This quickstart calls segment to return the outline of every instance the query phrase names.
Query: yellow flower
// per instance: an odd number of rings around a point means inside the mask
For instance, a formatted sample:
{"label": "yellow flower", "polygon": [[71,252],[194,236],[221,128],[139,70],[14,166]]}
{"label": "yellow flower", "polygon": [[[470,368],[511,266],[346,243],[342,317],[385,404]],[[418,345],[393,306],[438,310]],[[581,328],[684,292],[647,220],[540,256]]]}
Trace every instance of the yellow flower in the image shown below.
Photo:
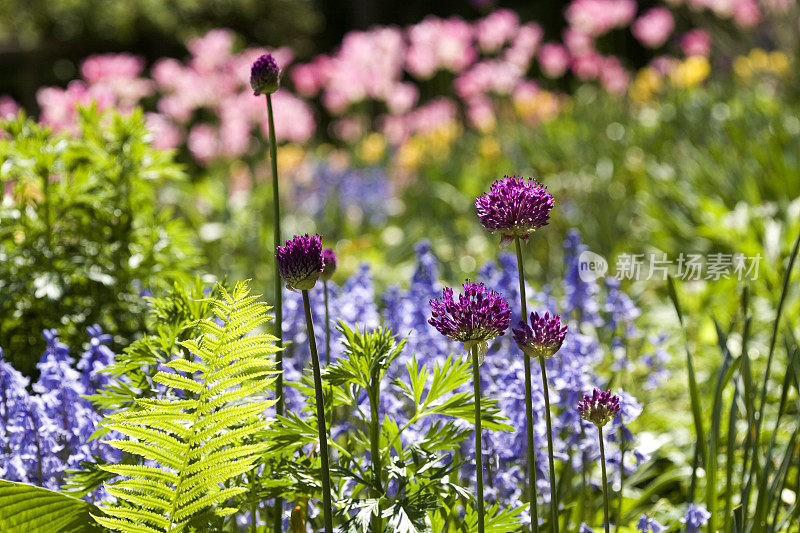
{"label": "yellow flower", "polygon": [[748,79],[752,76],[753,72],[750,62],[749,58],[745,56],[739,56],[734,60],[733,65],[733,70],[737,76],[744,79]]}
{"label": "yellow flower", "polygon": [[305,157],[305,150],[298,144],[291,143],[280,147],[277,153],[279,176],[289,172],[298,166],[302,162]]}
{"label": "yellow flower", "polygon": [[386,140],[384,136],[376,132],[374,132],[367,135],[358,146],[356,150],[358,157],[367,163],[372,164],[379,162],[384,156],[386,148]]}
{"label": "yellow flower", "polygon": [[500,155],[501,151],[500,145],[494,137],[488,136],[483,136],[479,142],[478,151],[482,159],[495,159]]}
{"label": "yellow flower", "polygon": [[409,169],[415,169],[420,165],[422,158],[424,147],[422,140],[415,136],[411,136],[406,142],[401,145],[396,154],[396,160],[398,165]]}
{"label": "yellow flower", "polygon": [[779,75],[784,75],[788,73],[790,68],[790,61],[786,54],[780,51],[774,51],[770,53],[768,58],[771,71]]}
{"label": "yellow flower", "polygon": [[528,121],[536,123],[550,120],[558,114],[559,106],[559,102],[558,98],[554,93],[544,90],[540,90],[534,94],[513,100],[515,110],[520,117]]}
{"label": "yellow flower", "polygon": [[677,65],[670,75],[670,79],[673,86],[681,88],[687,88],[696,86],[703,82],[710,74],[710,64],[707,58],[702,56],[692,56]]}
{"label": "yellow flower", "polygon": [[634,81],[629,90],[630,97],[635,101],[644,102],[649,100],[662,89],[663,83],[662,76],[658,71],[651,67],[645,67],[638,72]]}

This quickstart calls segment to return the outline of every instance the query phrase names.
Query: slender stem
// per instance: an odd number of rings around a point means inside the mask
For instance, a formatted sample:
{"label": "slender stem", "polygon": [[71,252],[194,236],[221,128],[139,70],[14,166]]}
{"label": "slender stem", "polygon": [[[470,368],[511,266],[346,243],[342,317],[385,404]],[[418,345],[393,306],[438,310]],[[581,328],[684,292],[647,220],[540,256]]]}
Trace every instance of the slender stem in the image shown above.
{"label": "slender stem", "polygon": [[308,294],[308,290],[302,290],[302,294],[311,356],[314,380],[318,430],[320,443],[321,475],[325,533],[333,533],[330,475],[324,400],[321,377],[320,366]]}
{"label": "slender stem", "polygon": [[[381,472],[380,425],[379,411],[380,393],[379,369],[376,367],[372,373],[370,385],[370,408],[371,412],[370,423],[370,452],[372,467],[373,498],[379,498],[383,491],[382,486]],[[373,533],[382,533],[383,529],[383,525],[381,517],[381,510],[379,504],[377,515],[373,515],[372,524],[372,529]]]}
{"label": "slender stem", "polygon": [[[533,425],[532,388],[532,376],[530,359],[527,355],[523,354],[525,377],[525,396],[527,451],[529,478],[529,490],[532,531],[538,533],[539,528],[537,498],[535,448]],[[522,320],[527,322],[527,306],[525,286],[525,279],[521,245],[518,236],[515,241],[517,257]]]}
{"label": "slender stem", "polygon": [[326,352],[326,364],[330,364],[330,330],[329,307],[329,297],[328,284],[327,280],[323,281],[324,296],[325,318],[325,330]]}
{"label": "slender stem", "polygon": [[477,490],[478,533],[484,533],[484,506],[482,456],[481,423],[481,399],[479,369],[479,359],[477,346],[473,346],[472,351],[475,416],[475,454],[476,468]]}
{"label": "slender stem", "polygon": [[604,440],[602,427],[598,425],[601,457],[602,483],[603,492],[604,514],[604,523],[605,533],[609,533],[609,512],[608,493],[607,478],[604,445]]}
{"label": "slender stem", "polygon": [[550,483],[551,517],[554,532],[558,533],[559,529],[558,512],[558,499],[554,461],[554,450],[548,385],[546,371],[546,361],[544,357],[539,357],[541,371],[542,385],[545,403],[545,413],[548,444],[549,475]]}
{"label": "slender stem", "polygon": [[619,532],[621,522],[623,501],[623,488],[625,472],[624,469],[624,458],[626,449],[626,445],[623,441],[622,430],[620,427],[619,433],[620,453],[620,486],[618,496],[618,503],[615,532]]}
{"label": "slender stem", "polygon": [[[280,200],[278,178],[277,155],[277,145],[274,122],[271,95],[266,94],[269,135],[269,145],[272,175],[273,195],[273,254],[277,252],[277,248],[281,243],[280,216]],[[275,318],[274,325],[274,334],[277,339],[276,345],[280,349],[283,345],[282,320],[282,280],[279,272],[277,259],[273,257],[273,276],[274,290],[273,294]],[[280,416],[284,414],[283,382],[283,360],[282,349],[275,353],[276,369],[277,373],[275,383],[276,414]],[[276,498],[273,509],[273,529],[275,533],[279,533],[283,530],[282,520],[283,498]]]}

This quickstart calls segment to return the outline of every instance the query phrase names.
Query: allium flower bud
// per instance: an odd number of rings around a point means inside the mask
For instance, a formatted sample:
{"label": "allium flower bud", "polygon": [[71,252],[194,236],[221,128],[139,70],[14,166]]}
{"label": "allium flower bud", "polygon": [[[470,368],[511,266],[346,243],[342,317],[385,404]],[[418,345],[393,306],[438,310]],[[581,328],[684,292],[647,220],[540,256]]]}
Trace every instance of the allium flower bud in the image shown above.
{"label": "allium flower bud", "polygon": [[474,346],[478,346],[481,363],[488,347],[487,341],[497,336],[503,335],[510,322],[510,310],[507,303],[499,293],[486,289],[483,284],[477,284],[467,281],[462,285],[463,291],[456,302],[453,296],[453,289],[448,287],[443,290],[441,298],[430,300],[432,315],[428,322],[445,336],[455,341],[464,343],[464,349],[469,350]]}
{"label": "allium flower bud", "polygon": [[325,281],[330,280],[336,270],[337,266],[337,257],[334,251],[329,248],[322,249],[322,253],[324,268],[322,273],[319,278]]}
{"label": "allium flower bud", "polygon": [[319,235],[310,236],[307,232],[303,237],[295,235],[291,240],[287,240],[284,246],[278,246],[276,253],[280,275],[286,283],[286,287],[291,290],[308,290],[314,287],[324,269],[321,240]]}
{"label": "allium flower bud", "polygon": [[603,427],[615,417],[620,410],[619,397],[613,394],[609,391],[601,391],[595,388],[591,396],[585,395],[582,401],[578,401],[578,410],[582,419],[589,421],[598,427]]}
{"label": "allium flower bud", "polygon": [[264,54],[255,61],[251,68],[251,72],[250,83],[255,95],[270,94],[276,92],[280,85],[280,70],[275,60],[271,54]]}
{"label": "allium flower bud", "polygon": [[493,233],[501,233],[501,246],[510,243],[516,236],[526,241],[532,232],[549,223],[549,214],[554,205],[554,198],[546,189],[535,180],[506,176],[502,179],[495,181],[487,192],[477,198],[475,202],[478,215],[484,228]]}
{"label": "allium flower bud", "polygon": [[519,329],[512,329],[514,338],[517,344],[526,355],[533,358],[543,357],[545,359],[552,357],[560,348],[564,340],[568,327],[561,322],[560,314],[552,316],[547,312],[543,317],[533,311],[530,315],[530,325],[522,321],[519,322]]}

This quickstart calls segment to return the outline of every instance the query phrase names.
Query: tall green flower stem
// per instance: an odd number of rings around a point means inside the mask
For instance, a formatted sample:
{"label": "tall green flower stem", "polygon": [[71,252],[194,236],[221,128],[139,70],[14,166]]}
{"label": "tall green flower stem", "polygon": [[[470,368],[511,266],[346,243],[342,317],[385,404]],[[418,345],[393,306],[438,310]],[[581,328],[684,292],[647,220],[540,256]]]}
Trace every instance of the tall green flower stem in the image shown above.
{"label": "tall green flower stem", "polygon": [[302,290],[302,294],[312,363],[315,393],[315,398],[320,446],[322,492],[325,533],[333,533],[332,516],[332,505],[328,447],[324,400],[322,385],[320,366],[308,294],[308,290]]}
{"label": "tall green flower stem", "polygon": [[604,446],[604,439],[602,426],[598,426],[600,446],[601,461],[602,479],[603,498],[604,510],[604,523],[605,533],[609,533],[610,529],[609,522],[609,507],[608,488],[605,457]]}
{"label": "tall green flower stem", "polygon": [[[383,492],[381,471],[382,471],[381,459],[379,406],[380,402],[380,368],[377,364],[372,366],[370,380],[370,386],[368,391],[370,403],[370,452],[372,467],[372,482],[373,490],[372,496],[378,500]],[[383,533],[383,522],[381,516],[381,507],[378,503],[377,513],[373,515],[372,522],[372,533]]]}
{"label": "tall green flower stem", "polygon": [[549,392],[546,371],[546,359],[543,357],[539,357],[545,405],[545,415],[547,431],[549,468],[550,484],[551,516],[551,521],[553,525],[553,532],[558,533],[559,529],[558,512],[558,498],[554,462],[554,450],[550,409]]}
{"label": "tall green flower stem", "polygon": [[[537,478],[535,456],[533,424],[532,391],[532,377],[530,357],[523,353],[525,377],[526,434],[529,477],[529,489],[531,521],[532,531],[538,533],[539,529],[536,478]],[[515,242],[517,257],[522,320],[527,320],[527,300],[525,286],[525,279],[521,245],[517,236]]]}
{"label": "tall green flower stem", "polygon": [[477,345],[472,347],[473,371],[474,396],[475,414],[475,459],[476,463],[477,497],[478,533],[484,533],[484,523],[485,505],[483,491],[482,445],[481,432],[481,399],[479,369],[479,359],[478,348]]}
{"label": "tall green flower stem", "polygon": [[323,283],[324,301],[325,315],[325,331],[326,353],[326,364],[330,364],[330,337],[331,339],[330,330],[329,307],[329,297],[328,284],[327,280],[324,280]]}
{"label": "tall green flower stem", "polygon": [[[277,339],[276,344],[279,349],[275,354],[276,368],[277,373],[275,383],[276,415],[281,417],[284,413],[283,382],[283,357],[280,349],[283,345],[282,324],[282,279],[279,271],[277,259],[274,259],[273,277],[274,281],[274,335]],[[278,178],[277,153],[277,143],[275,131],[271,94],[266,94],[270,148],[273,194],[273,255],[281,243],[280,216],[280,200]],[[282,522],[283,498],[276,498],[273,510],[273,528],[276,533],[280,533],[283,528]]]}

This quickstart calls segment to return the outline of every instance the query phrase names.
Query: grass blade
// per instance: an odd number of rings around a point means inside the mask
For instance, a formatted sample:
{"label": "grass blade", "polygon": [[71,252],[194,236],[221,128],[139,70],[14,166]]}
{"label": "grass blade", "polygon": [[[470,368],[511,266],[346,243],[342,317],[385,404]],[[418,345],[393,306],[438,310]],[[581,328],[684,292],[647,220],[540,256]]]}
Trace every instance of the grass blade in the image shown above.
{"label": "grass blade", "polygon": [[[703,429],[700,399],[694,367],[693,357],[690,349],[682,310],[675,286],[674,280],[672,276],[668,276],[668,289],[669,295],[677,314],[683,332],[687,363],[687,367],[691,405],[697,439],[695,453],[702,460],[702,464],[706,465],[707,456],[703,438],[705,434]],[[692,475],[692,485],[695,485],[697,477],[697,462],[696,460]]]}

